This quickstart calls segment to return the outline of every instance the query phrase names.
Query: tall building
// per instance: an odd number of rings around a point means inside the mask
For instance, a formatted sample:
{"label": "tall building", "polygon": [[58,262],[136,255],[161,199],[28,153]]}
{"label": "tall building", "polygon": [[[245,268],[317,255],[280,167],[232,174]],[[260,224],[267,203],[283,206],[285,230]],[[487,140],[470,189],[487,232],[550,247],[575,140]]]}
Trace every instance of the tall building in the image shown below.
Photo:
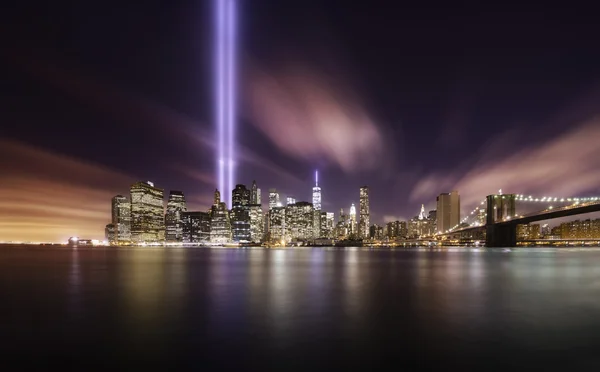
{"label": "tall building", "polygon": [[296,203],[296,199],[294,197],[290,196],[289,195],[286,199],[286,205],[291,205]]}
{"label": "tall building", "polygon": [[322,203],[321,194],[321,188],[318,183],[318,171],[315,171],[315,185],[312,189],[312,195],[313,217],[313,223],[312,221],[313,230],[312,237],[316,239],[321,237],[321,225],[320,220],[321,216],[320,211],[321,213],[321,201]]}
{"label": "tall building", "polygon": [[257,186],[255,179],[252,184],[251,191],[250,203],[248,204],[261,204],[260,201],[260,191]]}
{"label": "tall building", "polygon": [[112,205],[111,209],[112,215],[112,225],[114,225],[116,238],[116,242],[121,243],[126,243],[131,241],[131,204],[129,200],[126,196],[118,195],[112,198]]}
{"label": "tall building", "polygon": [[334,212],[320,212],[320,225],[321,237],[326,238],[330,238],[328,239],[334,238],[334,227],[335,229]]}
{"label": "tall building", "polygon": [[280,200],[279,193],[275,190],[277,189],[270,189],[269,192],[269,210],[271,210],[273,208],[281,206],[280,204]]}
{"label": "tall building", "polygon": [[422,205],[419,215],[409,220],[408,225],[408,236],[412,238],[419,238],[425,236],[429,236],[433,235],[436,229],[435,222],[429,218],[429,215],[426,215],[425,212],[424,205]]}
{"label": "tall building", "polygon": [[182,216],[182,213],[187,211],[186,201],[183,192],[171,190],[169,194],[169,198],[167,204],[167,208],[165,218],[165,223],[166,231],[165,238],[167,242],[183,242],[183,228],[184,224]]}
{"label": "tall building", "polygon": [[111,223],[112,224],[107,224],[105,228],[105,239],[112,245],[118,244],[117,243],[117,238],[116,227],[115,225]]}
{"label": "tall building", "polygon": [[258,243],[262,241],[264,233],[264,222],[262,206],[259,204],[249,204],[250,240],[251,242]]}
{"label": "tall building", "polygon": [[[289,240],[304,240],[302,241],[313,239],[314,235],[314,230],[313,226],[314,220],[314,209],[312,203],[300,201],[286,207],[285,221],[286,231],[286,238]],[[319,215],[319,223],[320,221],[320,213]]]}
{"label": "tall building", "polygon": [[354,238],[355,238],[357,234],[356,212],[356,208],[354,204],[354,203],[351,204],[349,215],[349,233],[353,239]]}
{"label": "tall building", "polygon": [[336,230],[335,235],[338,239],[345,239],[347,238],[349,234],[348,219],[344,212],[343,208],[341,209],[340,210],[340,214],[338,222],[336,226]]}
{"label": "tall building", "polygon": [[231,211],[232,239],[237,242],[249,242],[251,233],[250,228],[250,208],[249,208],[251,196],[251,192],[247,189],[245,185],[238,184],[232,192],[232,203],[233,203]]}
{"label": "tall building", "polygon": [[164,241],[165,228],[164,223],[164,207],[163,203],[164,193],[163,189],[156,188],[152,182],[138,182],[132,185],[130,189],[131,201],[131,241],[138,243],[154,243]]}
{"label": "tall building", "polygon": [[367,239],[370,237],[370,233],[369,229],[370,225],[369,197],[369,190],[368,186],[364,186],[360,188],[359,209],[360,209],[359,222],[359,230],[358,235],[360,238]]}
{"label": "tall building", "polygon": [[453,192],[440,194],[437,198],[437,232],[440,233],[445,232],[450,229],[459,224],[460,220],[460,197],[457,191],[451,191]]}
{"label": "tall building", "polygon": [[278,206],[272,208],[269,212],[269,229],[270,241],[276,243],[285,243],[286,239],[285,233],[286,229],[286,207],[276,207]]}
{"label": "tall building", "polygon": [[369,238],[373,240],[381,240],[383,237],[383,226],[380,226],[376,224],[373,224],[369,229]]}
{"label": "tall building", "polygon": [[229,212],[224,202],[221,202],[220,194],[219,190],[215,190],[214,203],[211,209],[210,215],[211,213],[210,241],[213,243],[221,244],[230,242],[232,238]]}
{"label": "tall building", "polygon": [[183,229],[182,236],[183,243],[205,243],[210,241],[211,223],[211,219],[208,212],[192,211],[184,211],[182,214]]}

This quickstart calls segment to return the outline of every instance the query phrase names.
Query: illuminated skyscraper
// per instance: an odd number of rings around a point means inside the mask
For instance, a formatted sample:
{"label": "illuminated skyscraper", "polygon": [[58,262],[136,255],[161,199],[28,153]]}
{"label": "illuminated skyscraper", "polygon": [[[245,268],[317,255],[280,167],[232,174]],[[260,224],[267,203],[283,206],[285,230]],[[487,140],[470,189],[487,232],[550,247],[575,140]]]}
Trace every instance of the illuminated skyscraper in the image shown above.
{"label": "illuminated skyscraper", "polygon": [[250,241],[250,237],[251,233],[250,228],[250,210],[249,206],[252,193],[247,189],[245,185],[238,184],[232,192],[232,201],[233,203],[231,213],[232,237],[233,241],[242,242]]}
{"label": "illuminated skyscraper", "polygon": [[[285,215],[286,237],[289,240],[309,240],[313,238],[314,231],[313,227],[314,219],[314,211],[312,203],[300,201],[287,206]],[[319,222],[320,220],[320,214],[319,216]]]}
{"label": "illuminated skyscraper", "polygon": [[321,236],[319,237],[328,238],[334,238],[334,230],[335,226],[334,221],[334,212],[320,212],[320,222],[321,228],[320,226]]}
{"label": "illuminated skyscraper", "polygon": [[269,212],[269,227],[270,225],[269,233],[271,242],[280,244],[285,243],[286,239],[285,240],[286,208],[284,207],[276,207],[278,206],[272,208]]}
{"label": "illuminated skyscraper", "polygon": [[131,242],[131,204],[128,198],[122,195],[118,195],[112,198],[112,225],[114,225],[116,242],[122,243]]}
{"label": "illuminated skyscraper", "polygon": [[117,238],[116,227],[115,225],[111,223],[112,224],[107,224],[105,228],[105,239],[112,245],[117,244]]}
{"label": "illuminated skyscraper", "polygon": [[369,195],[369,191],[368,186],[364,186],[360,188],[360,193],[359,206],[360,210],[359,223],[359,230],[358,235],[360,238],[367,239],[370,237],[370,233],[369,229],[370,225]]}
{"label": "illuminated skyscraper", "polygon": [[321,189],[318,183],[318,171],[315,171],[315,185],[312,190],[312,204],[314,212],[313,219],[313,233],[312,235],[314,239],[321,237],[321,225],[320,221],[321,203],[322,202],[321,195]]}
{"label": "illuminated skyscraper", "polygon": [[229,211],[228,211],[225,203],[221,202],[219,190],[215,190],[214,203],[211,209],[211,218],[210,241],[213,243],[222,244],[231,242],[231,227],[229,215]]}
{"label": "illuminated skyscraper", "polygon": [[430,236],[434,234],[435,230],[435,221],[429,218],[429,215],[426,215],[424,205],[422,205],[419,215],[409,220],[408,225],[408,233],[409,237],[414,238],[418,238],[424,236]]}
{"label": "illuminated skyscraper", "polygon": [[296,199],[294,197],[288,196],[286,199],[286,205],[291,205],[296,203]]}
{"label": "illuminated skyscraper", "polygon": [[188,210],[183,192],[179,191],[174,191],[170,191],[165,218],[166,233],[165,238],[167,242],[183,242],[183,226],[184,226],[182,213]]}
{"label": "illuminated skyscraper", "polygon": [[164,204],[163,206],[164,193],[163,189],[154,187],[153,182],[138,182],[132,185],[130,189],[131,199],[131,238],[133,242],[140,243],[152,243],[164,241],[165,228],[164,221]]}
{"label": "illuminated skyscraper", "polygon": [[457,191],[453,191],[450,193],[442,193],[437,198],[437,232],[444,232],[458,225],[460,221],[460,197]]}
{"label": "illuminated skyscraper", "polygon": [[356,209],[354,203],[351,204],[349,215],[349,233],[354,239],[356,236],[357,232],[356,213]]}
{"label": "illuminated skyscraper", "polygon": [[258,243],[262,241],[264,233],[264,220],[262,208],[261,204],[250,204],[249,207],[250,231],[250,242]]}
{"label": "illuminated skyscraper", "polygon": [[269,210],[276,207],[281,206],[279,193],[274,188],[269,190]]}

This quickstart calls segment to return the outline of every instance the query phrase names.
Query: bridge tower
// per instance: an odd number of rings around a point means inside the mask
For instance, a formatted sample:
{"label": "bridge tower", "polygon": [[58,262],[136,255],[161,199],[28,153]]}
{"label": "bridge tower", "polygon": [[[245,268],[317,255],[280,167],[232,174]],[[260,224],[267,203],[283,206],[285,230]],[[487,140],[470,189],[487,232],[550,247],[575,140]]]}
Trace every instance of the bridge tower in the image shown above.
{"label": "bridge tower", "polygon": [[487,204],[486,237],[486,247],[514,247],[516,244],[516,223],[505,222],[505,218],[515,216],[516,194],[501,194],[499,195],[490,195],[486,196]]}

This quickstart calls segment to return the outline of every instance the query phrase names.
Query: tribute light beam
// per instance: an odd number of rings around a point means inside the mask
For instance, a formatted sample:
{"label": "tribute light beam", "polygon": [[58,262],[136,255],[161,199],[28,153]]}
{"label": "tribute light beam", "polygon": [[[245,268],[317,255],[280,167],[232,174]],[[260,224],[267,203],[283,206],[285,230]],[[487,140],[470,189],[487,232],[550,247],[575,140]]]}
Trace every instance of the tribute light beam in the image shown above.
{"label": "tribute light beam", "polygon": [[216,114],[218,145],[217,163],[218,173],[218,188],[227,206],[231,208],[231,192],[234,187],[235,147],[234,148],[235,135],[234,137],[236,114],[236,45],[236,0],[215,0],[216,17],[215,24],[215,62],[216,74],[215,78]]}

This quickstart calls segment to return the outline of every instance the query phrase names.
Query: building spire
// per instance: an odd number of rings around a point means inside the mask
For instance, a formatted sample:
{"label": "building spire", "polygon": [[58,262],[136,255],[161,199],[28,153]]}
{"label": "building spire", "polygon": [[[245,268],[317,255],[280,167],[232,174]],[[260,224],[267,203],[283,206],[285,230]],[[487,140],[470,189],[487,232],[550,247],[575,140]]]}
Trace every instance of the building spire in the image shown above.
{"label": "building spire", "polygon": [[318,170],[316,170],[315,173],[315,186],[318,187]]}
{"label": "building spire", "polygon": [[425,213],[424,205],[423,203],[421,209],[418,219],[419,217],[419,220],[422,220],[426,218]]}

